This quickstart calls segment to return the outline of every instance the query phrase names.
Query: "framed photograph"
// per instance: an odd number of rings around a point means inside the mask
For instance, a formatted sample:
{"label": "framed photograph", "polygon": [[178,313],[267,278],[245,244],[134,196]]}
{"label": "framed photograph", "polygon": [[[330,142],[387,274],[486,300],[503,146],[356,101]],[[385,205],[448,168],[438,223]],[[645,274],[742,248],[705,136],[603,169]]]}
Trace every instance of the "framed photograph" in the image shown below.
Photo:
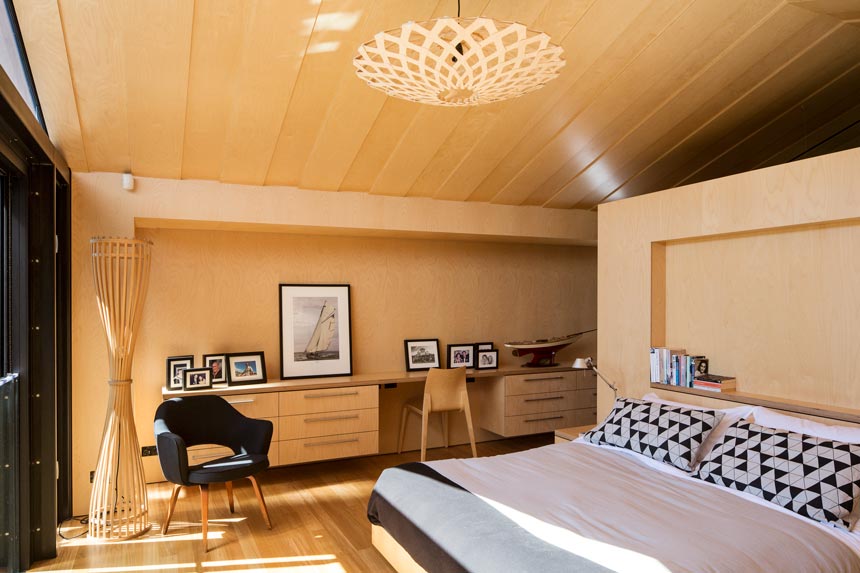
{"label": "framed photograph", "polygon": [[476,369],[493,369],[498,368],[498,349],[484,350],[477,350],[476,365]]}
{"label": "framed photograph", "polygon": [[452,368],[463,367],[474,368],[475,364],[475,344],[449,344],[447,347],[447,367]]}
{"label": "framed photograph", "polygon": [[481,343],[476,343],[476,348],[478,351],[483,350],[492,350],[493,348],[493,343],[491,342],[479,342]]}
{"label": "framed photograph", "polygon": [[203,356],[203,366],[212,369],[212,383],[214,384],[227,382],[226,373],[226,354],[207,354]]}
{"label": "framed photograph", "polygon": [[176,356],[168,357],[166,361],[167,368],[166,375],[166,386],[168,390],[184,390],[183,373],[184,370],[194,367],[194,355],[184,355],[182,356]]}
{"label": "framed photograph", "polygon": [[226,355],[227,379],[228,386],[242,385],[260,383],[266,383],[267,379],[264,355],[263,350],[258,352],[232,353]]}
{"label": "framed photograph", "polygon": [[438,339],[419,339],[415,340],[404,340],[405,351],[406,371],[412,371],[427,370],[434,367],[438,368],[440,366],[439,347],[439,343]]}
{"label": "framed photograph", "polygon": [[281,379],[352,375],[352,368],[350,310],[350,285],[302,284],[281,284],[279,288],[281,360]]}
{"label": "framed photograph", "polygon": [[184,389],[185,391],[207,389],[212,387],[212,372],[211,368],[187,368],[182,371]]}

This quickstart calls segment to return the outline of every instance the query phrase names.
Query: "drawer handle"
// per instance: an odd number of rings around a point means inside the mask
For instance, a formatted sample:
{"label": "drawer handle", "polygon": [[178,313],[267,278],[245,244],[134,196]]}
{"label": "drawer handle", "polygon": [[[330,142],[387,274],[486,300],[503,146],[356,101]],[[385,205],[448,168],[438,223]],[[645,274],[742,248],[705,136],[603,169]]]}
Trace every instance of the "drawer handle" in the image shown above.
{"label": "drawer handle", "polygon": [[551,396],[553,397],[549,397],[535,398],[525,399],[524,402],[533,402],[540,401],[557,400],[565,398],[562,396]]}
{"label": "drawer handle", "polygon": [[323,422],[343,420],[358,419],[360,416],[356,414],[354,415],[350,415],[334,416],[314,418],[305,418],[304,421],[305,423],[316,422]]}
{"label": "drawer handle", "polygon": [[533,422],[546,421],[559,419],[563,419],[565,417],[560,415],[558,416],[546,417],[534,419],[529,419],[523,420],[526,422]]}
{"label": "drawer handle", "polygon": [[347,443],[358,442],[360,438],[349,438],[351,439],[335,440],[322,442],[306,443],[305,442],[304,447],[324,446]]}
{"label": "drawer handle", "polygon": [[254,403],[256,399],[247,399],[243,400],[238,400],[232,401],[228,400],[228,403],[233,405],[237,404],[241,404]]}
{"label": "drawer handle", "polygon": [[334,393],[320,394],[305,394],[304,397],[306,399],[319,399],[333,397],[352,396],[360,394],[358,391],[353,391],[351,392]]}
{"label": "drawer handle", "polygon": [[564,377],[562,376],[553,376],[551,377],[546,377],[536,378],[526,379],[523,381],[528,382],[540,381],[557,380],[564,379]]}

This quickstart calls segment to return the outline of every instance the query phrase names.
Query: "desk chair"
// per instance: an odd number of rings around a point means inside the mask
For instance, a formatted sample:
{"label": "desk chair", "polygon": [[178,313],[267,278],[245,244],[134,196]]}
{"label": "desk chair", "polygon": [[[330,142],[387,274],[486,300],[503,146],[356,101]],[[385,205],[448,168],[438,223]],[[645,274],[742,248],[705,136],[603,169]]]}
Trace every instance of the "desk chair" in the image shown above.
{"label": "desk chair", "polygon": [[[234,511],[232,481],[246,477],[251,481],[267,528],[272,528],[263,495],[255,475],[269,467],[268,452],[273,432],[272,421],[247,418],[220,396],[195,396],[170,399],[161,403],[156,411],[154,423],[159,461],[166,479],[175,484],[162,533],[167,533],[180,490],[185,486],[200,486],[203,548],[207,552],[208,514],[208,498],[209,484],[225,482],[230,512]],[[229,447],[235,454],[192,466],[188,465],[187,447],[201,444],[214,444]]]}
{"label": "desk chair", "polygon": [[445,448],[449,445],[448,411],[461,411],[465,413],[466,420],[473,457],[477,457],[475,441],[466,383],[466,371],[465,367],[453,369],[441,369],[433,368],[429,370],[425,385],[423,399],[416,399],[406,403],[403,408],[398,443],[398,453],[402,452],[404,438],[407,421],[410,413],[414,413],[421,417],[422,421],[421,450],[421,462],[425,461],[429,414],[433,412],[440,412],[444,414],[442,419]]}

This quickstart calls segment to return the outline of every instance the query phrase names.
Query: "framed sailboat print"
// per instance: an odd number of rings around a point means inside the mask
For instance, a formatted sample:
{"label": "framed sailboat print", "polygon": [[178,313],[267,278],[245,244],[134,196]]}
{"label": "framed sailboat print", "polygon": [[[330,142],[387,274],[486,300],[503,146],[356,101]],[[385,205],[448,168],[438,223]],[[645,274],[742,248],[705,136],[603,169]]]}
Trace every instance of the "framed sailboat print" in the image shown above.
{"label": "framed sailboat print", "polygon": [[339,376],[352,375],[352,368],[350,309],[350,285],[298,284],[280,284],[280,306],[281,379]]}

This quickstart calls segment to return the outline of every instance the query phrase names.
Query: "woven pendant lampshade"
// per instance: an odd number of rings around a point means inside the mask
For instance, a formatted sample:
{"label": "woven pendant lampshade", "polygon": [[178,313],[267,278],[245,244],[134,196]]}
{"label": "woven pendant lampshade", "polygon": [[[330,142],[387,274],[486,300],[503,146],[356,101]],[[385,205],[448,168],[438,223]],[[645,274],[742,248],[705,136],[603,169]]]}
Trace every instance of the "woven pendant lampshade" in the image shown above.
{"label": "woven pendant lampshade", "polygon": [[105,540],[123,540],[138,536],[150,529],[147,494],[143,468],[133,414],[131,376],[134,347],[148,285],[151,260],[151,242],[142,240],[113,238],[93,238],[91,242],[92,266],[100,318],[105,331],[109,358],[109,388],[108,407],[90,501],[89,520],[89,537]]}
{"label": "woven pendant lampshade", "polygon": [[395,97],[422,103],[444,106],[466,106],[490,103],[520,96],[538,89],[556,77],[565,64],[562,48],[552,43],[548,35],[530,30],[523,25],[486,18],[458,18],[438,18],[423,22],[408,22],[396,29],[377,33],[372,40],[360,46],[353,62],[357,70],[357,75],[372,87]]}

